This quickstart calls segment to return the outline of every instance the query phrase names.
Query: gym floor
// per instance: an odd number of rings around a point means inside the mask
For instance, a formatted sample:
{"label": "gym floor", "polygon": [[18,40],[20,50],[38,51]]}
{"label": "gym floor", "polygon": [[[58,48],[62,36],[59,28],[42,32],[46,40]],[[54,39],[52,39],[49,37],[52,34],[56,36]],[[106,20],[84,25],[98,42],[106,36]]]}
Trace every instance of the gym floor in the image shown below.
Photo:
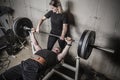
{"label": "gym floor", "polygon": [[15,55],[13,56],[8,56],[7,52],[6,51],[2,51],[2,53],[0,55],[0,62],[1,60],[0,67],[0,73],[1,73],[15,65],[19,64],[21,61],[26,59],[32,56],[31,47],[29,46],[25,46],[24,48]]}

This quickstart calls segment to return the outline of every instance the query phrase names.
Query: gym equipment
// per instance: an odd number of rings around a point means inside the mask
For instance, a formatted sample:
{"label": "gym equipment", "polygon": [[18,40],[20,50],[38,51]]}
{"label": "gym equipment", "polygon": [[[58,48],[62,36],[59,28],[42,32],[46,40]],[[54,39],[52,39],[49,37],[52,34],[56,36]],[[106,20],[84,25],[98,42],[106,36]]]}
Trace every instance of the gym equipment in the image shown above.
{"label": "gym equipment", "polygon": [[66,75],[61,72],[60,72],[54,68],[41,80],[49,80],[50,77],[55,73],[61,76],[67,80],[78,80],[79,71],[79,67],[80,63],[79,65],[80,61],[80,57],[78,56],[74,59],[76,59],[76,66],[74,67],[63,62],[61,64],[57,64],[60,65],[74,72],[75,72],[75,76],[74,79]]}
{"label": "gym equipment", "polygon": [[[84,59],[88,59],[91,54],[93,48],[94,48],[105,51],[110,53],[114,53],[115,51],[111,49],[105,48],[98,46],[94,45],[96,36],[96,32],[94,31],[89,30],[85,30],[80,38],[80,40],[74,40],[72,41],[78,44],[77,52],[78,56]],[[19,18],[15,20],[13,27],[13,29],[15,33],[18,37],[24,38],[28,36],[30,31],[33,26],[31,20],[30,20],[27,18]],[[49,33],[42,31],[39,32],[41,33],[53,36],[59,38],[60,38],[60,36]]]}
{"label": "gym equipment", "polygon": [[102,47],[95,45],[94,46],[96,36],[96,32],[94,31],[89,30],[85,30],[82,35],[79,41],[77,52],[78,52],[78,56],[79,56],[84,59],[88,59],[91,54],[93,48],[94,48],[107,52],[111,53],[115,53],[115,50]]}
{"label": "gym equipment", "polygon": [[[72,78],[58,71],[53,68],[42,80],[46,80],[54,73],[56,73],[60,75],[66,79],[69,80],[78,80],[79,67],[80,57],[84,59],[88,59],[91,54],[93,48],[94,48],[108,52],[112,53],[116,52],[114,50],[101,47],[94,45],[96,36],[96,32],[94,31],[89,30],[85,30],[80,38],[80,40],[76,41],[78,40],[74,40],[74,42],[78,44],[77,53],[78,54],[76,58],[76,66],[74,67],[65,63],[62,63],[62,67],[63,66],[75,72],[75,77],[74,77],[75,79]],[[19,18],[15,20],[13,27],[13,29],[15,33],[18,37],[25,38],[30,35],[31,37],[31,32],[30,32],[32,27],[33,27],[31,20],[27,18],[23,17],[24,18]],[[53,34],[52,34],[42,31],[39,32],[41,33],[53,36],[59,38],[61,37]],[[34,55],[34,47],[31,43],[32,47],[32,50]]]}
{"label": "gym equipment", "polygon": [[24,28],[24,27],[31,28],[33,27],[32,21],[29,19],[25,17],[19,17],[21,18],[16,18],[13,25],[13,30],[16,36],[18,36],[20,38],[24,38],[28,36],[29,34],[29,32],[25,29]]}
{"label": "gym equipment", "polygon": [[78,45],[78,49],[77,50],[78,56],[79,56],[85,59],[89,59],[87,58],[89,57],[91,53],[93,48],[90,46],[88,46],[94,44],[96,35],[95,31],[85,30],[82,35],[79,41]]}

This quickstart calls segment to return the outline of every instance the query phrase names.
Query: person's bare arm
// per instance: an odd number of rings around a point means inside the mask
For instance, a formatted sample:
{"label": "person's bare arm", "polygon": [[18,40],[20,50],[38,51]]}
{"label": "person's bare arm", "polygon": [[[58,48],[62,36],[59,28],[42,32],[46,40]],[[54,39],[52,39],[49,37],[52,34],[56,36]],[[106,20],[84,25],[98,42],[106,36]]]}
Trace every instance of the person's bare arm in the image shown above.
{"label": "person's bare arm", "polygon": [[68,28],[68,24],[63,24],[63,28],[60,38],[62,40],[64,40],[64,38],[67,32]]}
{"label": "person's bare arm", "polygon": [[42,49],[35,38],[34,31],[31,31],[31,35],[30,36],[31,42],[34,47],[35,51],[37,52],[37,51]]}
{"label": "person's bare arm", "polygon": [[65,40],[67,43],[67,44],[63,50],[59,55],[58,53],[58,57],[57,57],[60,62],[66,55],[67,54],[70,47],[72,43],[72,39],[69,37],[67,38],[65,38]]}
{"label": "person's bare arm", "polygon": [[43,20],[46,20],[46,17],[44,15],[40,20],[37,26],[36,31],[37,32],[39,32],[41,24],[45,21]]}

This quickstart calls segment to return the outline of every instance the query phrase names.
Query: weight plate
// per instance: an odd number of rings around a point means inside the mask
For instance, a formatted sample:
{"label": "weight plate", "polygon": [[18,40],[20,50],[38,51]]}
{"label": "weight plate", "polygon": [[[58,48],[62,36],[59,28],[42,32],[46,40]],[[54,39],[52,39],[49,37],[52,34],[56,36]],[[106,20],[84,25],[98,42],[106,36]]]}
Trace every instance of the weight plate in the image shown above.
{"label": "weight plate", "polygon": [[[95,31],[90,31],[89,29],[88,31],[84,31],[83,33],[85,34],[85,35],[82,34],[81,39],[80,40],[79,43],[82,43],[78,45],[78,56],[80,56],[81,58],[83,58],[83,59],[88,59],[91,53],[92,50],[93,48],[92,46],[89,45],[93,45],[95,41],[95,36],[96,36]],[[86,34],[85,33],[86,33]],[[83,36],[83,37],[82,36]]]}
{"label": "weight plate", "polygon": [[85,30],[81,36],[79,40],[77,52],[78,56],[82,56],[81,57],[83,56],[79,54],[81,54],[81,47],[83,43],[83,41],[85,36],[88,31],[89,30]]}
{"label": "weight plate", "polygon": [[29,19],[25,17],[23,17],[15,19],[13,26],[13,30],[16,36],[21,37],[19,38],[24,38],[28,36],[29,34],[29,32],[28,31],[24,29],[24,27],[31,28],[33,27],[32,21]]}

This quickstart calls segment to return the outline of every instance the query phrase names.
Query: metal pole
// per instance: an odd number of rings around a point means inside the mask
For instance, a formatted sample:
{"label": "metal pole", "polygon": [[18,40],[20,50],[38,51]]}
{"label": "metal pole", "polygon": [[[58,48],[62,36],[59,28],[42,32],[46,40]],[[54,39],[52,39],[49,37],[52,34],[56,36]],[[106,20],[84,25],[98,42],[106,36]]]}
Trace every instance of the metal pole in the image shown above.
{"label": "metal pole", "polygon": [[62,63],[62,66],[67,68],[75,72],[76,70],[76,68],[65,63]]}
{"label": "metal pole", "polygon": [[106,52],[113,53],[114,55],[115,51],[115,50],[102,47],[94,45],[89,45],[92,47]]}
{"label": "metal pole", "polygon": [[75,80],[78,80],[79,68],[80,58],[77,54],[76,61],[76,67],[75,76]]}
{"label": "metal pole", "polygon": [[[60,38],[60,36],[46,32],[42,31],[39,31],[39,33],[41,33],[49,35],[55,37]],[[26,30],[31,31],[31,28],[25,27],[24,25],[23,29]],[[78,43],[80,41],[78,40],[74,40],[73,38],[73,42]]]}
{"label": "metal pole", "polygon": [[48,78],[52,76],[55,70],[53,69],[41,80],[48,80]]}
{"label": "metal pole", "polygon": [[70,77],[69,77],[66,75],[58,71],[54,70],[54,72],[60,75],[66,79],[69,80],[75,80],[73,79]]}
{"label": "metal pole", "polygon": [[[32,49],[32,53],[35,54],[35,52],[36,52],[32,43],[30,42],[31,44]],[[31,32],[29,30],[29,34],[31,38]],[[31,39],[29,40],[31,41]]]}
{"label": "metal pole", "polygon": [[39,31],[40,33],[47,34],[51,36],[53,36],[59,38],[60,38],[60,36],[53,34],[42,31]]}

